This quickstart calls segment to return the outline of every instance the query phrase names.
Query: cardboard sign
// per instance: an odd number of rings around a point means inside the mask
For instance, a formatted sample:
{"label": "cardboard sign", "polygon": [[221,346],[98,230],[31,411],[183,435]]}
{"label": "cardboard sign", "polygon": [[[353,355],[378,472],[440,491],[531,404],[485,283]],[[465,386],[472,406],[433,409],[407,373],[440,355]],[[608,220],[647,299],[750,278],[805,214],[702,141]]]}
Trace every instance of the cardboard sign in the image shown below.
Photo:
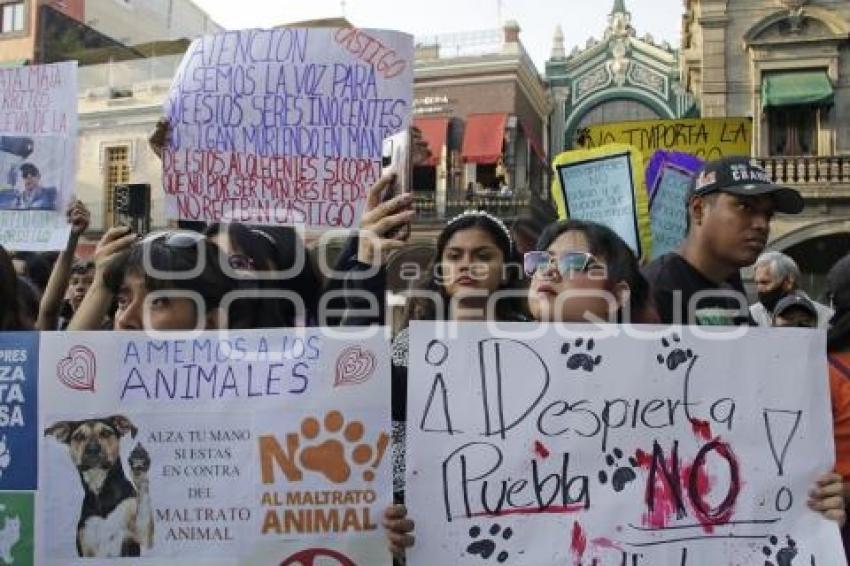
{"label": "cardboard sign", "polygon": [[629,328],[610,324],[602,333],[589,325],[501,324],[502,332],[494,335],[487,323],[465,323],[450,340],[440,323],[419,322],[412,325],[408,384],[406,505],[416,524],[416,545],[408,555],[408,564],[495,564],[644,565],[793,564],[846,565],[837,525],[807,507],[808,493],[818,476],[833,469],[834,459],[824,333],[805,329],[725,329],[710,337],[691,326],[678,335],[662,327]]}
{"label": "cardboard sign", "polygon": [[652,238],[652,255],[653,259],[676,249],[685,238],[687,230],[687,195],[692,178],[703,162],[698,158],[689,154],[659,150],[653,154],[646,168],[646,184],[649,194],[649,209]]}
{"label": "cardboard sign", "polygon": [[382,140],[410,125],[413,76],[413,44],[411,35],[383,30],[362,30],[351,28],[281,28],[228,32],[195,40],[182,61],[164,108],[173,128],[170,147],[163,152],[163,176],[168,218],[212,222],[227,221],[275,225],[301,225],[318,230],[357,226],[368,189],[380,176]]}
{"label": "cardboard sign", "polygon": [[617,144],[612,144],[599,149],[570,151],[559,154],[554,160],[553,167],[556,174],[552,186],[552,193],[558,208],[559,218],[571,218],[596,222],[611,228],[624,240],[639,258],[650,253],[651,243],[649,225],[647,197],[643,182],[643,165],[640,155],[633,147]]}
{"label": "cardboard sign", "polygon": [[705,161],[732,155],[750,155],[752,139],[752,118],[699,118],[693,119],[630,121],[593,125],[585,130],[588,150],[612,143],[620,143],[634,146],[642,154],[644,162],[648,162],[654,152],[660,149],[689,153]]}
{"label": "cardboard sign", "polygon": [[222,334],[207,332],[190,337],[173,333],[155,338],[137,332],[41,334],[39,421],[39,490],[37,496],[37,564],[88,564],[84,557],[103,558],[97,563],[172,564],[187,557],[204,564],[298,564],[334,558],[336,564],[391,564],[379,518],[390,500],[388,347],[383,339],[332,338],[318,328]]}
{"label": "cardboard sign", "polygon": [[47,251],[65,249],[70,231],[65,212],[75,190],[77,127],[77,66],[76,61],[46,65],[0,68],[0,244],[8,249],[24,251]]}

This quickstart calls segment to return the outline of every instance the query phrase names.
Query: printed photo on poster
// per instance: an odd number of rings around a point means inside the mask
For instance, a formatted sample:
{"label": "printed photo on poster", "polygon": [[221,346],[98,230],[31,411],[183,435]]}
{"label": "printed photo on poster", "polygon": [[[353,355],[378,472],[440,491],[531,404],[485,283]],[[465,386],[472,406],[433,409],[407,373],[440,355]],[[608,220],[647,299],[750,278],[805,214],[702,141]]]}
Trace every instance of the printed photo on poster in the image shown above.
{"label": "printed photo on poster", "polygon": [[64,249],[69,233],[65,209],[72,200],[76,187],[77,101],[77,62],[66,62],[46,65],[0,68],[0,244],[9,249],[24,251],[49,251]]}

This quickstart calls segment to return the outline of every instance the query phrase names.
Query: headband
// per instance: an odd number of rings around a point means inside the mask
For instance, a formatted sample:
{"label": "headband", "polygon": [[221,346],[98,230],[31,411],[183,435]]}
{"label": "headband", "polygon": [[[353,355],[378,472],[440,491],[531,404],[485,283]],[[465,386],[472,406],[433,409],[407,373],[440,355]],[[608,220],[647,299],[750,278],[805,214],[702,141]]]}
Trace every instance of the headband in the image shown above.
{"label": "headband", "polygon": [[448,221],[446,228],[448,228],[453,224],[466,218],[475,217],[483,217],[495,224],[504,234],[509,244],[509,248],[513,248],[513,240],[509,230],[504,222],[499,218],[484,210],[476,210],[468,209]]}

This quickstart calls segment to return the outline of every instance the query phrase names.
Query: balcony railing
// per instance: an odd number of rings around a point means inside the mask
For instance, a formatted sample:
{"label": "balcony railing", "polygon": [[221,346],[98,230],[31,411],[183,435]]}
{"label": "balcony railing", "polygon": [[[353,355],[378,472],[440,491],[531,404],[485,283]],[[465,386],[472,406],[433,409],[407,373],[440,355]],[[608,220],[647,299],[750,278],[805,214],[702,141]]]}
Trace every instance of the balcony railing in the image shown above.
{"label": "balcony railing", "polygon": [[465,199],[447,199],[444,213],[438,209],[436,201],[432,195],[416,195],[414,198],[415,222],[431,222],[448,220],[468,209],[484,210],[498,217],[507,222],[521,217],[529,210],[530,199],[522,196],[504,197],[493,196],[489,197],[476,196],[469,200]]}
{"label": "balcony railing", "polygon": [[850,185],[850,155],[845,156],[826,156],[822,157],[808,156],[773,157],[760,157],[756,159],[776,183],[810,186],[837,185],[839,184]]}

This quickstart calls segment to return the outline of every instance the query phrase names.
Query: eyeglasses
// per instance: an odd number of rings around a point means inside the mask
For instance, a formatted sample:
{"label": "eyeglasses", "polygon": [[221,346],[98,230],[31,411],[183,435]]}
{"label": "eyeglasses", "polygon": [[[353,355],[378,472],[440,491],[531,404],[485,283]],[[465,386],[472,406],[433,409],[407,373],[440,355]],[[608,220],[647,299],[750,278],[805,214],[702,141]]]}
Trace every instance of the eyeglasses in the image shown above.
{"label": "eyeglasses", "polygon": [[576,273],[585,273],[594,268],[605,268],[590,252],[566,252],[557,256],[549,251],[532,251],[524,254],[524,271],[527,277],[541,275],[550,269],[554,264],[561,276],[569,276]]}

